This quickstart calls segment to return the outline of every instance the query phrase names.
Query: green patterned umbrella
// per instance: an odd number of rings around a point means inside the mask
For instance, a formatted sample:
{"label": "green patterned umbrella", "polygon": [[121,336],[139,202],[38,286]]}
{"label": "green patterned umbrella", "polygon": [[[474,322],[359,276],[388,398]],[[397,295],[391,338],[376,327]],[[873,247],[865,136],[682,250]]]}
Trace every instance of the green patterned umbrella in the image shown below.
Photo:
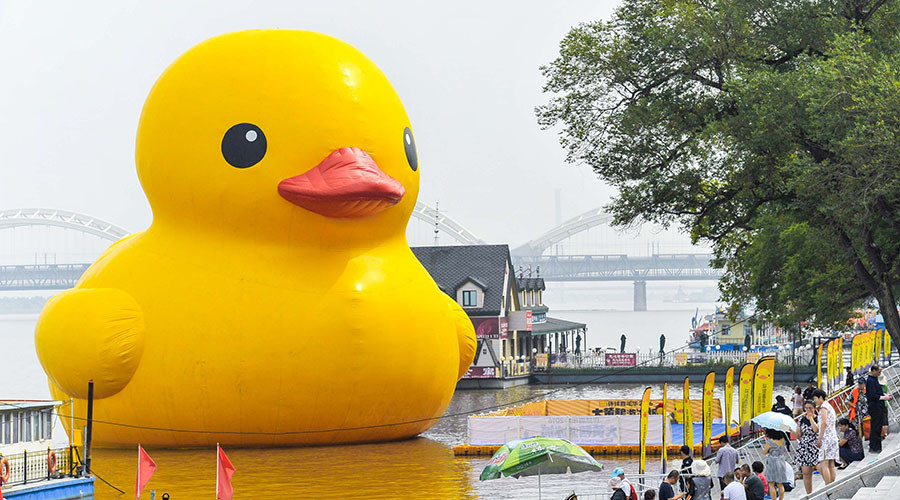
{"label": "green patterned umbrella", "polygon": [[518,478],[522,476],[538,475],[539,494],[540,496],[540,474],[563,474],[569,471],[573,473],[589,471],[602,471],[602,465],[583,449],[579,446],[566,440],[553,438],[538,437],[516,440],[505,444],[495,453],[481,474],[480,481],[512,476]]}

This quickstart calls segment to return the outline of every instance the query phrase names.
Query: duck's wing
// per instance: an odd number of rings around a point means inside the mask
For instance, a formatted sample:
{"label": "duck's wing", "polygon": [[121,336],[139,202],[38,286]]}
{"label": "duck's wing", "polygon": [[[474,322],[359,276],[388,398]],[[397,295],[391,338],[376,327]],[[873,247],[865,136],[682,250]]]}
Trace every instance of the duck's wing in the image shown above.
{"label": "duck's wing", "polygon": [[132,296],[122,290],[111,288],[88,288],[67,290],[51,298],[43,309],[37,324],[35,334],[35,344],[38,357],[51,382],[70,396],[83,399],[87,398],[88,382],[94,380],[94,398],[104,398],[116,394],[126,386],[136,371],[143,352],[145,331],[143,315],[139,306]]}
{"label": "duck's wing", "polygon": [[459,348],[459,366],[458,379],[461,379],[471,366],[474,359],[477,346],[477,342],[474,327],[472,321],[467,314],[458,303],[442,293],[441,293],[446,299],[456,328]]}

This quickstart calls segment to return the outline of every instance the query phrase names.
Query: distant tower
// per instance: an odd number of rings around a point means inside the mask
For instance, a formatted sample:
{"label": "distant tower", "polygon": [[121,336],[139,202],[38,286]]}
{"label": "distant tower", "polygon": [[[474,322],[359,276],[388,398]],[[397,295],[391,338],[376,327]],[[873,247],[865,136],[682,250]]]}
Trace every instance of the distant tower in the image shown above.
{"label": "distant tower", "polygon": [[434,246],[439,246],[439,221],[440,217],[439,212],[439,202],[435,202],[435,212],[434,231],[433,229],[434,235]]}

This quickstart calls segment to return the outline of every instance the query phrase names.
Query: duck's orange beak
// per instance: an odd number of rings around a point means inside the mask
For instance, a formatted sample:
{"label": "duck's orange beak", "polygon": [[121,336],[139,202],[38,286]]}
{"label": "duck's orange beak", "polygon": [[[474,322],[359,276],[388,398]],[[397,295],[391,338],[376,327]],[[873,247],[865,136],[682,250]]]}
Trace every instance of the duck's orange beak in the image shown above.
{"label": "duck's orange beak", "polygon": [[342,218],[359,217],[377,214],[398,203],[406,192],[400,182],[384,173],[366,152],[358,148],[345,147],[334,151],[314,168],[300,175],[282,180],[278,186],[278,192],[285,199],[306,209],[328,217]]}

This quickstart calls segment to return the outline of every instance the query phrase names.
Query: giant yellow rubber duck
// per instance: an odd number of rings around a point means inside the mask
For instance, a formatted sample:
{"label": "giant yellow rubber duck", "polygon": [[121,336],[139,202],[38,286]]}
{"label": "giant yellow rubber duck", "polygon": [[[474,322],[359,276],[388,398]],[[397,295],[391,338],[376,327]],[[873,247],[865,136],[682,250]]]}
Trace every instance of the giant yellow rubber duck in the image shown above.
{"label": "giant yellow rubber duck", "polygon": [[408,248],[404,232],[419,190],[419,162],[409,119],[395,90],[374,63],[349,44],[319,33],[286,30],[258,30],[226,34],[204,41],[181,56],[159,78],[146,100],[138,128],[136,151],[137,172],[154,214],[151,226],[112,245],[73,288],[50,299],[36,326],[36,349],[56,399],[74,401],[76,429],[84,425],[88,380],[95,382],[94,443],[103,446],[203,446],[217,443],[252,446],[275,446],[383,441],[414,436],[430,427],[448,406],[456,383],[474,359],[474,328],[463,310],[439,289]]}

